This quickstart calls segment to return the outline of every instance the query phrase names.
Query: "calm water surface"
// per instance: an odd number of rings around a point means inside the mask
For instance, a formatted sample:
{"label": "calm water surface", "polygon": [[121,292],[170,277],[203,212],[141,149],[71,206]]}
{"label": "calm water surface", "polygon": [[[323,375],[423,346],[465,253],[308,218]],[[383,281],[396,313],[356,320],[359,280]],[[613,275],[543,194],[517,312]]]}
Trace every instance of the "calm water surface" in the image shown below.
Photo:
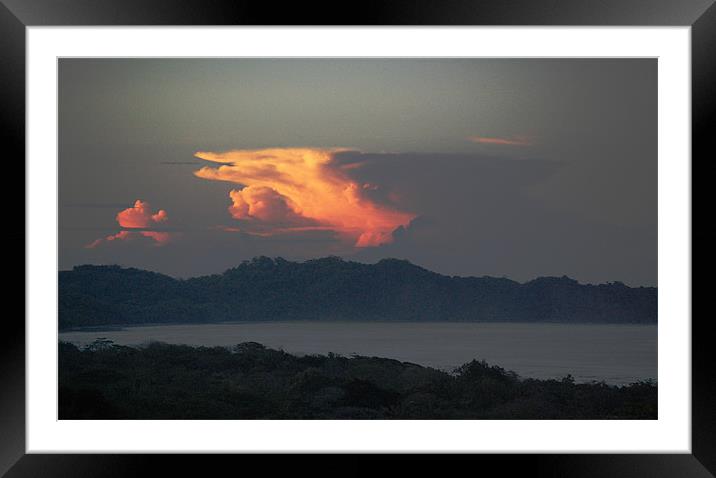
{"label": "calm water surface", "polygon": [[524,377],[539,378],[555,378],[570,374],[578,381],[604,380],[609,383],[622,384],[650,378],[657,380],[657,325],[593,325],[476,323],[274,322],[140,326],[108,331],[72,331],[59,333],[60,340],[83,346],[101,336],[123,345],[140,345],[155,341],[177,344],[212,346],[228,346],[247,341],[254,341],[295,354],[325,354],[329,352],[345,355],[355,354],[390,358],[448,370],[477,358],[513,371]]}

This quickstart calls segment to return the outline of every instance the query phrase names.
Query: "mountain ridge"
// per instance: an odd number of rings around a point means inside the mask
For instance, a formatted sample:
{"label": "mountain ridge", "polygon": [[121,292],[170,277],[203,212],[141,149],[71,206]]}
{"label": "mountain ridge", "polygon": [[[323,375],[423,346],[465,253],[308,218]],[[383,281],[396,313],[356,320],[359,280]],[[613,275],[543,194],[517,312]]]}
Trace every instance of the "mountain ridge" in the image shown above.
{"label": "mountain ridge", "polygon": [[436,273],[401,259],[384,259],[374,264],[347,261],[337,257],[328,257],[299,262],[261,256],[217,274],[181,279],[154,272],[111,265],[82,265],[59,273],[59,323],[61,329],[77,326],[173,322],[199,323],[235,320],[382,320],[405,321],[468,321],[598,323],[657,323],[657,289],[653,287],[630,287],[620,282],[593,285],[580,283],[568,277],[541,277],[522,283],[505,278],[449,276]]}

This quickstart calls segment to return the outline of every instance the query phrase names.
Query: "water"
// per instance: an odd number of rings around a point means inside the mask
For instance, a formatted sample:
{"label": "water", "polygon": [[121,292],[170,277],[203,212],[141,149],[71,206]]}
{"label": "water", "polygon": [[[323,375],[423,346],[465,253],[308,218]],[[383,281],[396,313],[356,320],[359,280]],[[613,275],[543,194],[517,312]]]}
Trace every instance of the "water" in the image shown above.
{"label": "water", "polygon": [[625,384],[644,379],[657,379],[657,329],[655,325],[534,324],[476,323],[294,322],[253,322],[212,324],[140,326],[104,331],[88,330],[59,333],[60,340],[83,346],[101,336],[123,345],[140,345],[155,341],[177,344],[212,346],[227,346],[247,341],[253,341],[294,354],[324,354],[332,352],[347,356],[354,354],[391,358],[446,370],[450,370],[475,358],[516,372],[523,377],[538,378],[559,378],[570,374],[579,382],[597,380],[615,384]]}

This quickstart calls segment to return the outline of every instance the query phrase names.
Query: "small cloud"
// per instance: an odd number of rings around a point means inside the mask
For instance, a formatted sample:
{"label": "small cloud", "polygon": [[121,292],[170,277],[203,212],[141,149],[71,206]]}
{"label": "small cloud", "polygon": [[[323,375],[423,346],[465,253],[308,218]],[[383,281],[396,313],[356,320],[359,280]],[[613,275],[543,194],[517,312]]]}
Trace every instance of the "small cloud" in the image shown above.
{"label": "small cloud", "polygon": [[117,214],[116,219],[120,226],[126,228],[146,228],[159,223],[165,222],[169,219],[165,210],[159,210],[155,213],[151,212],[149,204],[140,200],[136,200],[134,206],[123,210]]}
{"label": "small cloud", "polygon": [[[356,247],[375,247],[383,244],[387,244],[393,241],[393,231],[368,231],[361,234],[358,239],[356,243]],[[402,225],[397,227],[403,227]]]}
{"label": "small cloud", "polygon": [[340,165],[340,168],[344,170],[352,170],[362,168],[365,164],[365,162],[355,162],[353,163],[348,163]]}
{"label": "small cloud", "polygon": [[155,241],[155,245],[162,246],[167,244],[170,240],[172,236],[169,232],[159,231],[138,231],[142,236],[150,238]]}
{"label": "small cloud", "polygon": [[467,138],[469,141],[480,144],[498,145],[507,146],[529,146],[533,144],[533,138],[527,136],[515,135],[517,136],[505,137],[493,137],[471,136]]}
{"label": "small cloud", "polygon": [[140,200],[136,200],[133,206],[125,209],[116,214],[116,219],[119,225],[124,229],[115,234],[97,239],[84,247],[89,248],[95,248],[104,243],[116,241],[126,241],[141,237],[151,238],[155,245],[162,246],[168,243],[172,236],[169,232],[164,231],[146,230],[135,230],[138,229],[147,229],[168,221],[168,216],[166,211],[160,209],[152,213],[149,203]]}

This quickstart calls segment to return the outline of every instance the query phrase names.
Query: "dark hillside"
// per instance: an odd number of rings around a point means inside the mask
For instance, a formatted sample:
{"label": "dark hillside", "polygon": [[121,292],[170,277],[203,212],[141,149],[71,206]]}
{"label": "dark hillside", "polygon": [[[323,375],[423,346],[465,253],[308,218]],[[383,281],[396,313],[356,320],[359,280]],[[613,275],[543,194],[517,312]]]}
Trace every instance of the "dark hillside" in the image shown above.
{"label": "dark hillside", "polygon": [[472,321],[638,323],[657,323],[657,288],[632,288],[620,283],[585,285],[566,277],[544,277],[522,284],[508,279],[488,277],[452,277],[434,273],[403,260],[387,259],[374,264],[351,262],[332,257],[301,262],[259,257],[228,270],[222,274],[179,280],[157,273],[115,266],[81,266],[59,273],[59,306],[60,328],[94,325],[176,322],[212,322],[230,320],[378,320],[405,321]]}
{"label": "dark hillside", "polygon": [[71,344],[59,343],[59,419],[657,419],[658,391],[655,383],[642,382],[620,387],[596,383],[577,384],[568,376],[558,380],[523,380],[512,372],[476,360],[465,364],[452,374],[413,364],[378,357],[306,356],[298,357],[251,342],[228,348],[193,347],[153,343],[144,348],[133,348],[114,345],[107,341],[99,341],[82,351]]}

